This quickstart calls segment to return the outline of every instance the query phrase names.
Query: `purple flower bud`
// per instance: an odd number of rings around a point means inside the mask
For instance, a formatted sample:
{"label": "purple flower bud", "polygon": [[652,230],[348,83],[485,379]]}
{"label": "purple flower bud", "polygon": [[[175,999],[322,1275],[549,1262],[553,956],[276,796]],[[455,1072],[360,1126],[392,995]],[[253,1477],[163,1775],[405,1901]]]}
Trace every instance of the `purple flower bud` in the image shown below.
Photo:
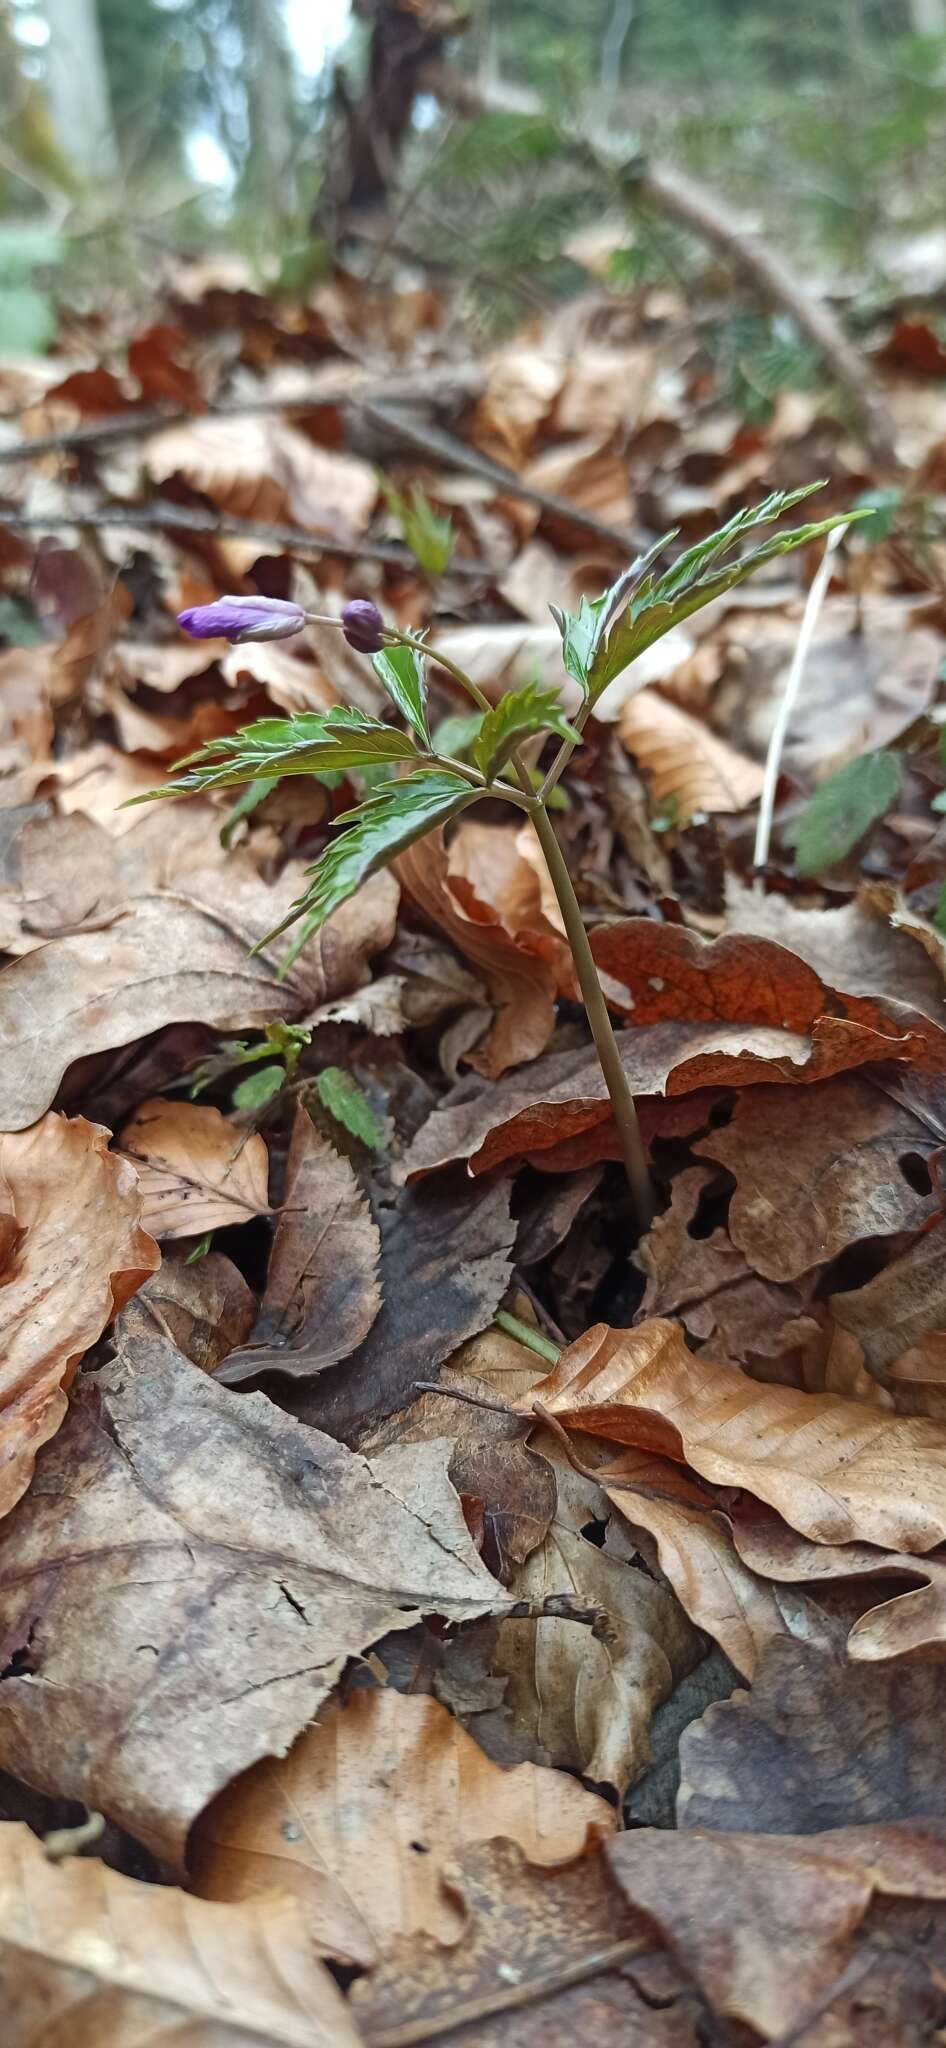
{"label": "purple flower bud", "polygon": [[373,655],[383,647],[384,622],[380,610],[372,601],[355,599],[345,604],[341,610],[342,634],[350,646],[360,653]]}
{"label": "purple flower bud", "polygon": [[263,641],[288,637],[300,631],[305,623],[305,611],[295,602],[261,596],[246,596],[224,595],[211,604],[186,610],[178,615],[178,623],[190,636],[198,638],[222,637],[232,642]]}

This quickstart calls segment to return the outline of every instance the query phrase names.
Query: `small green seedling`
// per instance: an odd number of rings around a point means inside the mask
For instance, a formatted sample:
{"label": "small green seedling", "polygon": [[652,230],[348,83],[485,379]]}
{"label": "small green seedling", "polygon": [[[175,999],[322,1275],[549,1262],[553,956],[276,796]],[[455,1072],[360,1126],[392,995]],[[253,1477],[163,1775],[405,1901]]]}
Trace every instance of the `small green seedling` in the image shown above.
{"label": "small green seedling", "polygon": [[[504,695],[494,707],[456,663],[417,636],[390,631],[372,602],[354,599],[335,620],[350,644],[369,658],[402,724],[390,724],[349,707],[258,721],[232,737],[213,740],[180,764],[176,779],[154,796],[170,796],[274,780],[287,775],[357,771],[389,763],[393,778],[370,787],[360,802],[336,821],[341,829],[307,873],[308,885],[279,930],[298,926],[284,972],[314,931],[372,875],[422,835],[453,820],[484,798],[501,799],[531,819],[545,856],[612,1106],[640,1228],[646,1228],[653,1214],[652,1189],[636,1107],[626,1078],[575,891],[549,815],[550,804],[601,693],[646,649],[665,634],[775,558],[826,534],[846,519],[841,515],[773,534],[744,554],[737,551],[745,536],[781,518],[819,485],[772,495],[754,508],[742,510],[712,535],[686,550],[660,575],[653,565],[676,535],[667,533],[594,602],[583,598],[575,614],[552,608],[562,639],[564,669],[580,688],[580,705],[573,717],[565,715],[556,689],[538,681]],[[181,623],[196,636],[223,635],[232,639],[287,637],[313,617],[288,600],[232,597],[181,615]],[[464,759],[434,744],[427,721],[427,669],[431,662],[449,672],[482,714],[477,730],[464,729]],[[557,752],[537,788],[518,750],[537,736],[558,739]]]}

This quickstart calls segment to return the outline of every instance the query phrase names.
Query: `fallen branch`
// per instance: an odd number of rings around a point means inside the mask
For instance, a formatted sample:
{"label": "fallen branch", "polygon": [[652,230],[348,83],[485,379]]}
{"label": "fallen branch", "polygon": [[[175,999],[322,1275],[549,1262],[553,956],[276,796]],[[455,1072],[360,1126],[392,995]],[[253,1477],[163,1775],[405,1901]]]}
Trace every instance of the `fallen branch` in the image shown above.
{"label": "fallen branch", "polygon": [[[103,505],[77,503],[62,514],[21,514],[14,506],[0,507],[0,525],[15,531],[52,531],[71,526],[110,528],[125,526],[140,529],[190,533],[219,539],[243,538],[309,555],[335,555],[350,560],[375,560],[414,570],[417,564],[410,551],[399,543],[367,540],[343,541],[334,536],[314,534],[296,526],[264,524],[175,505],[135,506],[113,503]],[[489,565],[457,555],[451,560],[449,575],[479,580],[491,580],[494,573]]]}
{"label": "fallen branch", "polygon": [[[630,156],[616,144],[565,128],[562,134],[562,150],[618,182],[622,196],[632,203],[648,204],[713,248],[746,279],[764,300],[790,315],[797,327],[817,348],[853,409],[872,459],[884,473],[899,469],[892,423],[881,386],[869,362],[848,338],[829,305],[813,296],[795,268],[704,183],[697,184],[670,165]],[[485,83],[439,64],[426,68],[422,85],[449,107],[471,115],[500,112],[536,115],[544,111],[533,94],[495,82]]]}

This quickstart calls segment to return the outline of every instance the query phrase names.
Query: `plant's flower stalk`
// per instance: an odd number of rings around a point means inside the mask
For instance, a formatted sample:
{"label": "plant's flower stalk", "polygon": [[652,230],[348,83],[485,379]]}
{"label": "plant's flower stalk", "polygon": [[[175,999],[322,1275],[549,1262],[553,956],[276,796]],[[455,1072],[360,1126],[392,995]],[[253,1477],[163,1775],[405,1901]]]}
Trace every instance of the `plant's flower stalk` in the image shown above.
{"label": "plant's flower stalk", "polygon": [[361,654],[372,654],[380,651],[384,644],[384,621],[378,606],[371,601],[355,599],[345,604],[342,609],[340,622],[343,634],[348,644]]}
{"label": "plant's flower stalk", "polygon": [[230,594],[220,597],[211,604],[185,610],[178,615],[178,622],[185,632],[196,638],[222,637],[232,642],[265,641],[289,637],[299,632],[307,621],[304,609],[295,602],[260,596],[242,596]]}

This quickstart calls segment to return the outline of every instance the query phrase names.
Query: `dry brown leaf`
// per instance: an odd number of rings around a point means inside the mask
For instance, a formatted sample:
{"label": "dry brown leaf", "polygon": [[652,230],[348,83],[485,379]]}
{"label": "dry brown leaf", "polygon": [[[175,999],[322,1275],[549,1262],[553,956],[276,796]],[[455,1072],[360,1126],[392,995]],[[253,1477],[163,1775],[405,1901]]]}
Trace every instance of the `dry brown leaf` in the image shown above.
{"label": "dry brown leaf", "polygon": [[83,812],[116,838],[135,830],[140,818],[137,811],[123,808],[129,799],[143,796],[160,785],[169,777],[169,768],[152,760],[137,759],[103,742],[96,742],[62,760],[53,762],[45,769],[41,787],[54,795],[59,809],[68,815],[75,811]]}
{"label": "dry brown leaf", "polygon": [[293,1900],[276,1895],[233,1906],[213,1905],[166,1886],[143,1883],[113,1871],[100,1861],[75,1858],[53,1863],[26,1825],[0,1826],[0,1993],[3,2003],[5,2048],[29,2048],[51,2029],[73,2048],[99,2048],[106,2038],[115,2048],[154,2048],[172,2038],[184,2044],[214,2043],[214,2048],[356,2048],[360,2037],[332,1977],[312,1955],[302,1918]]}
{"label": "dry brown leaf", "polygon": [[296,1108],[281,1205],[268,1267],[266,1286],[249,1342],[226,1360],[218,1376],[231,1386],[271,1369],[304,1379],[351,1356],[368,1334],[382,1304],[377,1269],[381,1237],[349,1162],[316,1132],[305,1108]]}
{"label": "dry brown leaf", "polygon": [[670,1461],[645,1451],[629,1450],[598,1468],[599,1484],[634,1531],[645,1530],[654,1543],[656,1559],[691,1621],[711,1635],[745,1678],[753,1679],[762,1647],[775,1635],[804,1632],[805,1602],[779,1592],[741,1557],[726,1517],[718,1511],[713,1497]]}
{"label": "dry brown leaf", "polygon": [[[902,1058],[928,1072],[940,1074],[946,1069],[946,1009],[938,986],[935,1006],[913,1008],[901,989],[889,994],[869,981],[849,989],[850,975],[823,977],[801,955],[754,932],[729,932],[709,942],[682,926],[662,925],[641,917],[597,929],[591,939],[597,965],[610,977],[609,1000],[640,1027],[672,1019],[758,1026],[807,1034],[819,1026],[822,1038],[864,1032],[888,1041],[887,1052],[878,1041],[874,1057]],[[924,990],[936,970],[903,934],[896,935],[914,969],[919,963]],[[864,1054],[837,1061],[829,1072],[864,1063]]]}
{"label": "dry brown leaf", "polygon": [[29,1483],[37,1451],[59,1428],[67,1409],[66,1391],[79,1363],[119,1309],[161,1261],[157,1246],[142,1226],[142,1201],[134,1169],[107,1151],[109,1132],[96,1124],[51,1113],[25,1132],[0,1136],[0,1210],[7,1222],[0,1302],[3,1360],[0,1369],[0,1515],[9,1512]]}
{"label": "dry brown leaf", "polygon": [[734,813],[751,807],[761,794],[764,771],[761,764],[736,751],[704,722],[653,689],[644,688],[627,697],[621,711],[618,728],[623,745],[635,759],[646,780],[653,804],[662,807],[675,801],[679,820],[685,823],[696,813]]}
{"label": "dry brown leaf", "polygon": [[282,1401],[304,1421],[353,1442],[412,1399],[416,1379],[429,1379],[463,1340],[482,1330],[491,1320],[508,1286],[515,1233],[508,1186],[474,1187],[458,1179],[452,1186],[411,1190],[390,1206],[377,1206],[376,1217],[381,1236],[381,1308],[359,1350],[340,1367],[320,1373],[309,1386],[280,1388]]}
{"label": "dry brown leaf", "polygon": [[257,1308],[256,1297],[239,1270],[225,1254],[214,1250],[196,1262],[189,1262],[183,1251],[173,1250],[164,1253],[159,1270],[148,1280],[121,1314],[118,1331],[124,1340],[130,1327],[161,1329],[187,1358],[202,1370],[212,1372],[230,1352],[247,1339]]}
{"label": "dry brown leaf", "polygon": [[237,685],[249,679],[261,686],[275,705],[291,716],[303,711],[329,709],[340,701],[338,692],[319,669],[280,642],[261,642],[230,645],[220,659],[220,671],[228,685]]}
{"label": "dry brown leaf", "polygon": [[372,1962],[399,1936],[429,1933],[440,1943],[454,1944],[463,1934],[465,1915],[443,1879],[456,1854],[467,1846],[500,1836],[516,1843],[530,1862],[550,1867],[582,1853],[590,1841],[614,1827],[611,1807],[564,1775],[526,1764],[506,1772],[490,1761],[451,1715],[434,1700],[389,1689],[355,1691],[344,1706],[334,1704],[281,1761],[261,1764],[218,1797],[194,1832],[193,1863],[196,1886],[203,1897],[238,1899],[253,1895],[263,1884],[290,1888],[302,1901],[317,1950],[327,1954],[323,1912],[350,1920]]}
{"label": "dry brown leaf", "polygon": [[518,1725],[526,1729],[538,1758],[577,1771],[594,1783],[614,1786],[620,1797],[652,1760],[648,1731],[653,1711],[703,1655],[703,1645],[670,1590],[629,1562],[619,1546],[601,1548],[583,1535],[583,1526],[598,1519],[604,1506],[599,1488],[564,1465],[556,1466],[557,1506],[545,1540],[506,1582],[517,1597],[536,1602],[563,1592],[608,1613],[608,1639],[590,1639],[571,1622],[552,1618],[526,1624],[513,1620],[501,1623],[491,1668],[508,1679],[505,1700]]}
{"label": "dry brown leaf", "polygon": [[6,967],[0,980],[6,1058],[0,1095],[0,1128],[21,1129],[36,1119],[51,1102],[68,1067],[81,1056],[129,1043],[172,1022],[199,1021],[219,1030],[262,1026],[273,1018],[296,1018],[329,996],[357,985],[365,977],[365,961],[391,937],[398,895],[390,875],[374,876],[310,941],[284,980],[278,978],[286,942],[277,938],[251,959],[249,949],[285,915],[302,884],[302,864],[290,864],[272,888],[263,883],[246,855],[237,853],[222,867],[193,875],[187,888],[144,897],[107,930],[57,939]]}
{"label": "dry brown leaf", "polygon": [[827,988],[855,996],[898,999],[941,1025],[946,1021],[942,975],[919,934],[890,915],[889,898],[881,888],[867,887],[854,900],[834,909],[802,909],[785,895],[765,895],[728,877],[726,888],[727,921],[731,932],[767,940],[789,950],[814,971]]}
{"label": "dry brown leaf", "polygon": [[942,1666],[936,1662],[854,1665],[787,1638],[771,1640],[761,1656],[752,1691],[714,1704],[682,1735],[679,1826],[806,1835],[853,1823],[881,1825],[891,1821],[946,1815],[946,1780],[941,1735]]}
{"label": "dry brown leaf", "polygon": [[175,693],[185,681],[204,674],[216,664],[227,643],[223,641],[210,643],[187,640],[183,636],[168,641],[150,642],[131,640],[117,640],[109,652],[106,672],[108,679],[127,692],[143,686],[163,694]]}
{"label": "dry brown leaf", "polygon": [[0,1642],[11,1670],[0,1690],[0,1765],[38,1788],[100,1808],[161,1857],[181,1862],[190,1823],[222,1786],[263,1756],[283,1753],[330,1692],[346,1662],[388,1631],[409,1628],[424,1611],[456,1620],[509,1611],[511,1602],[477,1557],[446,1471],[448,1444],[393,1449],[370,1463],[284,1414],[259,1393],[237,1397],[185,1361],[166,1338],[137,1327],[120,1343],[114,1364],[79,1385],[70,1414],[43,1460],[38,1480],[0,1531]]}
{"label": "dry brown leaf", "polygon": [[494,1841],[459,1852],[451,1870],[450,1887],[466,1917],[463,1940],[450,1950],[421,1935],[393,1944],[391,1954],[351,1988],[352,2010],[370,2038],[393,2023],[451,2048],[575,2048],[693,2048],[697,2048],[702,2002],[665,1955],[655,1952],[652,1927],[626,1905],[600,1849],[551,1872],[529,1864],[511,1842]]}
{"label": "dry brown leaf", "polygon": [[884,1386],[894,1384],[892,1369],[901,1356],[926,1343],[930,1335],[946,1328],[946,1266],[943,1259],[946,1246],[946,1220],[940,1220],[918,1237],[917,1241],[860,1287],[832,1296],[830,1306],[836,1322],[860,1342],[868,1371]]}
{"label": "dry brown leaf", "polygon": [[157,1239],[199,1236],[268,1212],[268,1151],[260,1134],[242,1131],[216,1108],[188,1101],[152,1098],[142,1103],[119,1135],[118,1150],[136,1166],[142,1198],[142,1221]]}
{"label": "dry brown leaf", "polygon": [[116,836],[80,809],[62,816],[41,811],[26,818],[7,846],[0,885],[0,939],[5,950],[21,956],[52,939],[84,930],[101,930],[113,923],[120,910],[144,894],[169,887],[192,872],[195,864],[205,871],[224,866],[225,854],[218,841],[219,821],[211,805],[199,800],[182,803],[175,811],[175,832],[168,834],[167,819],[154,812],[132,819],[133,829]]}
{"label": "dry brown leaf", "polygon": [[50,683],[50,650],[44,647],[28,648],[12,647],[0,654],[0,741],[22,741],[37,760],[44,760],[50,752],[54,734],[53,716],[49,699]]}
{"label": "dry brown leaf", "polygon": [[[913,1553],[930,1550],[946,1538],[946,1429],[923,1418],[895,1417],[855,1401],[754,1382],[733,1365],[688,1352],[680,1327],[656,1318],[629,1332],[597,1325],[565,1351],[543,1387],[543,1405],[566,1426],[655,1452],[687,1465],[713,1484],[744,1488],[777,1511],[794,1528],[818,1542],[836,1543],[857,1539]],[[528,1394],[515,1404],[521,1413],[531,1412]]]}
{"label": "dry brown leaf", "polygon": [[207,418],[168,428],[146,441],[144,452],[144,469],[153,482],[164,483],[177,474],[232,515],[268,523],[284,521],[338,536],[364,532],[377,499],[377,481],[371,465],[352,456],[321,447],[278,417],[247,417],[235,421]]}
{"label": "dry brown leaf", "polygon": [[[667,1941],[679,1964],[694,1977],[716,2014],[751,2028],[765,2040],[812,2034],[825,2003],[831,2008],[830,2041],[843,2048],[865,2041],[866,1996],[884,2012],[885,2040],[907,2041],[899,2021],[920,2020],[926,1998],[934,1996],[946,1943],[946,1833],[941,1822],[878,1828],[846,1827],[802,1837],[646,1829],[627,1832],[606,1846],[609,1863],[630,1904],[646,1913]],[[891,1959],[882,1916],[875,1913],[856,1954],[881,1965],[879,1985],[874,1969],[852,2011],[841,2017],[842,1975],[855,1952],[854,1938],[875,1898],[922,1900],[927,1952],[918,1947],[913,1980],[900,1919],[891,1917],[891,1937],[902,1954]],[[907,1977],[906,1996],[895,2000],[887,1975]],[[878,1943],[871,1959],[872,1934]]]}
{"label": "dry brown leaf", "polygon": [[805,1100],[806,1115],[799,1116],[797,1102],[784,1089],[755,1087],[737,1099],[729,1124],[697,1140],[695,1150],[726,1168],[736,1180],[727,1218],[729,1237],[756,1272],[769,1279],[785,1283],[834,1258],[851,1243],[917,1228],[940,1212],[940,1198],[931,1190],[924,1164],[937,1142],[922,1122],[863,1076],[846,1075],[813,1085]]}
{"label": "dry brown leaf", "polygon": [[448,936],[482,976],[496,1013],[489,1035],[466,1056],[468,1065],[492,1079],[541,1052],[551,1036],[555,1018],[556,975],[546,961],[521,948],[503,927],[495,913],[486,912],[472,889],[467,892],[463,909],[449,888],[450,862],[441,834],[430,834],[403,852],[393,865],[403,889],[422,912]]}
{"label": "dry brown leaf", "polygon": [[[809,1585],[814,1588],[844,1579],[889,1581],[891,1596],[872,1608],[869,1603],[854,1621],[847,1638],[847,1656],[867,1663],[927,1653],[941,1658],[946,1640],[946,1556],[938,1552],[918,1558],[856,1542],[838,1546],[811,1543],[774,1518],[755,1515],[733,1521],[732,1537],[741,1560],[753,1571],[772,1581]],[[893,1592],[904,1580],[910,1581],[910,1590]]]}

